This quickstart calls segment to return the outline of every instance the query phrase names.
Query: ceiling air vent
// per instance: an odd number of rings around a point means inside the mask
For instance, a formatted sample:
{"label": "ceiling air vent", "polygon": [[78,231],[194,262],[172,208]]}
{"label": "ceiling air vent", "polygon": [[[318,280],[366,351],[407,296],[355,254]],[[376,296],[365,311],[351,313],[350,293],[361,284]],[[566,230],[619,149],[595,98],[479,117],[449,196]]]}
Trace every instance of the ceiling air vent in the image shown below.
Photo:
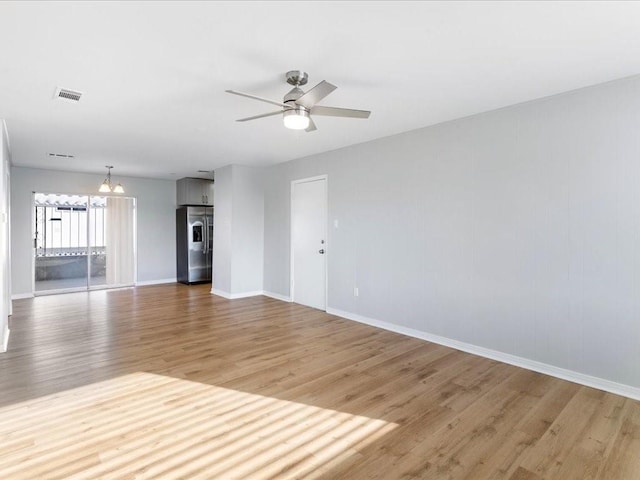
{"label": "ceiling air vent", "polygon": [[71,158],[75,158],[75,156],[73,155],[57,153],[48,153],[48,155],[52,157]]}
{"label": "ceiling air vent", "polygon": [[54,99],[62,99],[75,102],[79,101],[82,95],[82,92],[66,89],[58,87],[54,95]]}

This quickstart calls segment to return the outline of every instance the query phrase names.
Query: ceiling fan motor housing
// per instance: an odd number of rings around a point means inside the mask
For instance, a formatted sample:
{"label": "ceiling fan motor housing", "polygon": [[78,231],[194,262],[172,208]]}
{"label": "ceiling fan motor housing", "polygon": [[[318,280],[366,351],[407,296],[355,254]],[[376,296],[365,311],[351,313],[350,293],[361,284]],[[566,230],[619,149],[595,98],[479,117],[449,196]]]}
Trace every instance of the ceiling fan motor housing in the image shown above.
{"label": "ceiling fan motor housing", "polygon": [[283,101],[285,102],[283,103],[290,103],[292,107],[293,108],[294,108],[298,105],[294,105],[295,101],[303,95],[304,93],[300,88],[296,87],[295,87],[287,93],[284,97]]}

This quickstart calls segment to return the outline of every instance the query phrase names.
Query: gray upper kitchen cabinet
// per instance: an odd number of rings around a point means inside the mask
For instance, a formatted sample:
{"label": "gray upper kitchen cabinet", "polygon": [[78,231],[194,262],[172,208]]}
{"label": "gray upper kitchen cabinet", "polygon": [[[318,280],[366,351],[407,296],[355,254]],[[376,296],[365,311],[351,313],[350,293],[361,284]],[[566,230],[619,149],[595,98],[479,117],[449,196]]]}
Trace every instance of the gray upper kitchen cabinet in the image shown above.
{"label": "gray upper kitchen cabinet", "polygon": [[200,205],[213,206],[213,189],[214,182],[211,180],[199,178],[183,178],[176,181],[177,191],[177,206],[192,205]]}

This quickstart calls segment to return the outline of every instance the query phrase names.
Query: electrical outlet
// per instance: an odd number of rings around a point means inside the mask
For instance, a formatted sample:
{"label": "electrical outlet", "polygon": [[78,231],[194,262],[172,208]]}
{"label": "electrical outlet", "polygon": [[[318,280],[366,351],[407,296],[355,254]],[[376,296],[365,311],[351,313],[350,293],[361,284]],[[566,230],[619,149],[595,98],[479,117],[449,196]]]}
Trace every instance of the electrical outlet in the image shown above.
{"label": "electrical outlet", "polygon": [[338,219],[334,219],[334,228],[337,228],[335,229],[339,228],[339,224]]}
{"label": "electrical outlet", "polygon": [[359,291],[358,287],[354,287],[354,297],[358,297],[359,295]]}

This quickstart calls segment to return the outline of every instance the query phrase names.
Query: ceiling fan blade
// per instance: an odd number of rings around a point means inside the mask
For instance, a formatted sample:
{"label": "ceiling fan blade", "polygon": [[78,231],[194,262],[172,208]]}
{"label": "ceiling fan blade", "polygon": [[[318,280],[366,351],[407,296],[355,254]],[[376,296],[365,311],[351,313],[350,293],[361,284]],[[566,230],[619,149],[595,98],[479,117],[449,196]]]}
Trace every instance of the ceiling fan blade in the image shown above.
{"label": "ceiling fan blade", "polygon": [[371,113],[370,111],[350,109],[332,107],[320,106],[316,106],[311,109],[311,114],[316,115],[331,116],[342,117],[357,118],[361,118],[365,119],[369,117]]}
{"label": "ceiling fan blade", "polygon": [[282,111],[274,111],[276,112],[272,112],[264,114],[254,116],[240,119],[236,120],[238,122],[243,122],[271,116],[282,114]]}
{"label": "ceiling fan blade", "polygon": [[315,124],[311,118],[309,116],[309,126],[304,130],[307,132],[311,132],[317,130],[317,128]]}
{"label": "ceiling fan blade", "polygon": [[337,87],[323,80],[318,84],[314,87],[298,98],[295,102],[296,103],[310,109],[317,103],[328,95],[336,89]]}
{"label": "ceiling fan blade", "polygon": [[232,90],[224,90],[228,93],[245,97],[272,104],[275,105],[285,107],[291,107],[283,103],[267,99],[253,95],[245,93]]}

